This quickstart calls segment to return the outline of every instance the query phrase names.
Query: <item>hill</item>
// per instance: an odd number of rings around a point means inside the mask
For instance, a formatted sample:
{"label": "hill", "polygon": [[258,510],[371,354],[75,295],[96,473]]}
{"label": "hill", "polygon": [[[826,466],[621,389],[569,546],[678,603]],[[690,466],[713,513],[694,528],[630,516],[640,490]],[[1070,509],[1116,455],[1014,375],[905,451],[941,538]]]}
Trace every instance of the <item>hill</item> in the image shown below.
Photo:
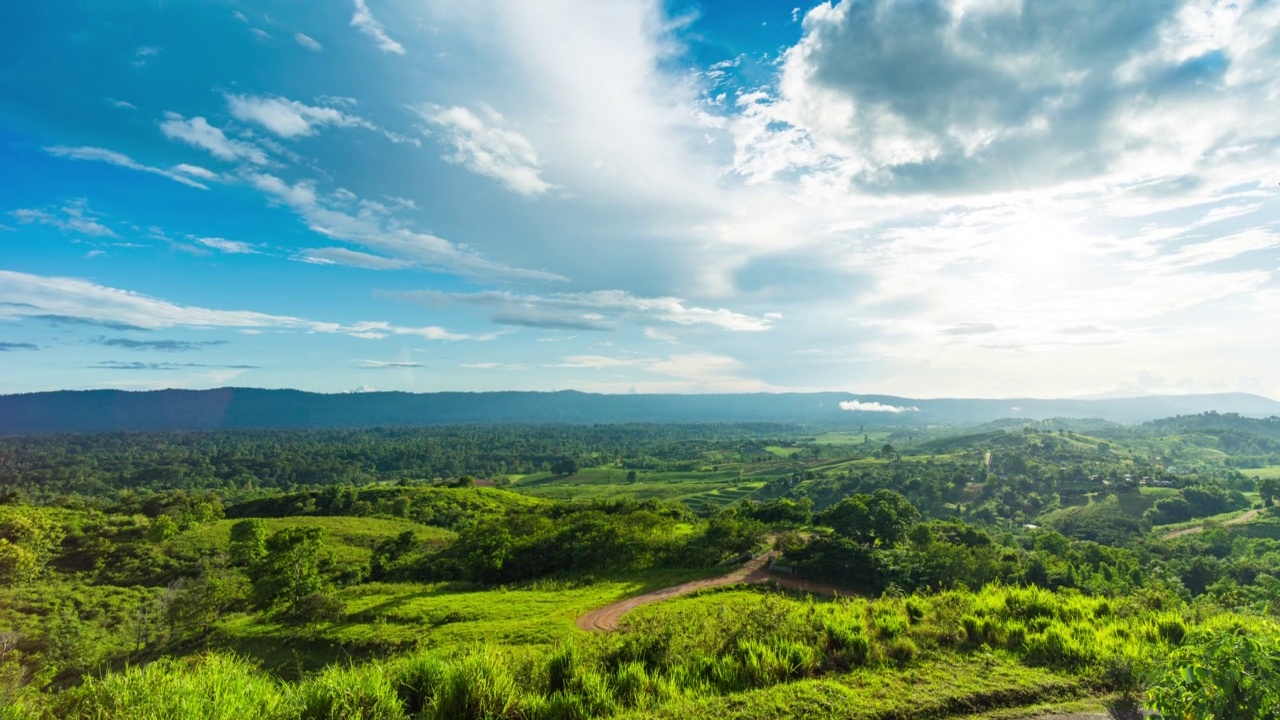
{"label": "hill", "polygon": [[1257,416],[1280,415],[1280,402],[1247,394],[1156,396],[1114,399],[914,399],[890,396],[819,393],[681,395],[601,395],[573,391],[539,392],[427,393],[380,392],[349,394],[321,394],[290,390],[221,388],[209,390],[167,390],[136,392],[114,390],[64,391],[0,396],[0,434],[256,428],[310,428],[414,426],[453,424],[681,422],[794,422],[827,425],[896,426],[982,423],[1012,416],[1037,420],[1052,418],[1094,418],[1116,423],[1137,423],[1170,416],[1212,412]]}

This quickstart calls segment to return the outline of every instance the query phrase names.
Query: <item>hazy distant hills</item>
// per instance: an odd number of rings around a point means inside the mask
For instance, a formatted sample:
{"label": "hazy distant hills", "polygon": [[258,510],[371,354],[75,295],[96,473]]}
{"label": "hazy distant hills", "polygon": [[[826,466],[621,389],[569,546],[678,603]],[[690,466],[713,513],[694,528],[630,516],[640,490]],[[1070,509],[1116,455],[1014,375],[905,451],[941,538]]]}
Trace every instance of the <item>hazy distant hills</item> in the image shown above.
{"label": "hazy distant hills", "polygon": [[859,426],[980,423],[1005,418],[1096,418],[1118,423],[1137,423],[1159,418],[1212,411],[1255,416],[1280,415],[1280,402],[1242,393],[1097,399],[917,399],[837,393],[677,395],[603,395],[575,392],[398,393],[319,394],[290,390],[222,388],[202,391],[170,390],[139,392],[109,390],[53,392],[0,396],[0,434],[254,428],[310,428],[408,426],[467,423],[779,422]]}

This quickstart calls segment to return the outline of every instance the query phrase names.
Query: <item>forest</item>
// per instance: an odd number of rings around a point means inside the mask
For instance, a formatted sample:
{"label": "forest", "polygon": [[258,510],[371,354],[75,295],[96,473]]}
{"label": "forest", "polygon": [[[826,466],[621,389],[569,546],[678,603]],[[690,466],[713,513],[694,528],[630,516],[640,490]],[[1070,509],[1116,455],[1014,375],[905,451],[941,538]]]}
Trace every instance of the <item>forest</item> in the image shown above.
{"label": "forest", "polygon": [[[819,428],[785,424],[461,426],[410,429],[227,431],[0,437],[0,718],[237,717],[249,712],[272,718],[942,717],[1091,708],[1125,719],[1145,708],[1168,717],[1262,718],[1280,711],[1280,421],[1209,413],[1125,426],[1087,421],[1003,421],[980,426]],[[586,612],[687,583],[706,587],[630,608],[611,632],[585,631],[576,623]]]}

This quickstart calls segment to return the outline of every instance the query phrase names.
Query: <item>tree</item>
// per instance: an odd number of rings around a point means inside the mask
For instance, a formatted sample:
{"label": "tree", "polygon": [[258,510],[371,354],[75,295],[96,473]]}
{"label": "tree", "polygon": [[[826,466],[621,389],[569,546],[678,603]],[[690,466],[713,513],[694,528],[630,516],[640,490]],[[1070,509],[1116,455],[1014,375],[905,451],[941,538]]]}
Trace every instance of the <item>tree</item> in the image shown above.
{"label": "tree", "polygon": [[1266,507],[1272,507],[1277,497],[1280,497],[1280,478],[1267,477],[1260,480],[1258,484],[1259,493]]}
{"label": "tree", "polygon": [[186,627],[199,628],[202,638],[207,639],[212,625],[226,613],[247,600],[251,589],[247,578],[239,571],[228,568],[206,567],[204,572],[197,578],[182,578],[176,582],[166,612],[171,628]]}
{"label": "tree", "polygon": [[881,489],[869,495],[857,494],[846,498],[817,516],[817,522],[832,528],[838,534],[862,544],[879,544],[888,547],[893,545],[905,537],[907,532],[921,517],[917,509],[903,496],[893,491]]}
{"label": "tree", "polygon": [[265,557],[267,536],[266,523],[262,518],[252,518],[237,522],[231,527],[229,552],[231,560],[234,564],[244,566],[252,565],[260,561]]}
{"label": "tree", "polygon": [[576,459],[569,457],[564,457],[551,466],[551,472],[557,476],[568,476],[577,473],[579,469],[579,464]]}
{"label": "tree", "polygon": [[303,597],[321,589],[325,584],[320,570],[329,558],[323,543],[323,534],[319,529],[296,527],[277,531],[266,540],[266,557],[251,570],[251,578],[259,604],[267,608],[284,602],[289,614],[295,614],[299,608]]}
{"label": "tree", "polygon": [[45,513],[34,509],[24,509],[9,515],[0,521],[0,584],[19,584],[35,580],[58,551],[65,536],[65,530]]}

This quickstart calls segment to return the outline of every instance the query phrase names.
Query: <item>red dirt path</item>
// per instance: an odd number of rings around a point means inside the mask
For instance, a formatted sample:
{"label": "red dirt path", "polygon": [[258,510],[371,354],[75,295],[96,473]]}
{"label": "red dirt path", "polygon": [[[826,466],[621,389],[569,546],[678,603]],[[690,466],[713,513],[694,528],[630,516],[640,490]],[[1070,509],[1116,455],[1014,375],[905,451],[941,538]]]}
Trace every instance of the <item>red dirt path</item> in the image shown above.
{"label": "red dirt path", "polygon": [[639,606],[690,594],[702,589],[740,583],[761,584],[772,581],[780,586],[809,593],[833,596],[839,593],[848,593],[832,586],[771,574],[766,569],[768,558],[766,554],[755,557],[730,573],[721,576],[688,582],[631,597],[585,613],[576,620],[577,627],[586,631],[612,631],[617,629],[622,615]]}

